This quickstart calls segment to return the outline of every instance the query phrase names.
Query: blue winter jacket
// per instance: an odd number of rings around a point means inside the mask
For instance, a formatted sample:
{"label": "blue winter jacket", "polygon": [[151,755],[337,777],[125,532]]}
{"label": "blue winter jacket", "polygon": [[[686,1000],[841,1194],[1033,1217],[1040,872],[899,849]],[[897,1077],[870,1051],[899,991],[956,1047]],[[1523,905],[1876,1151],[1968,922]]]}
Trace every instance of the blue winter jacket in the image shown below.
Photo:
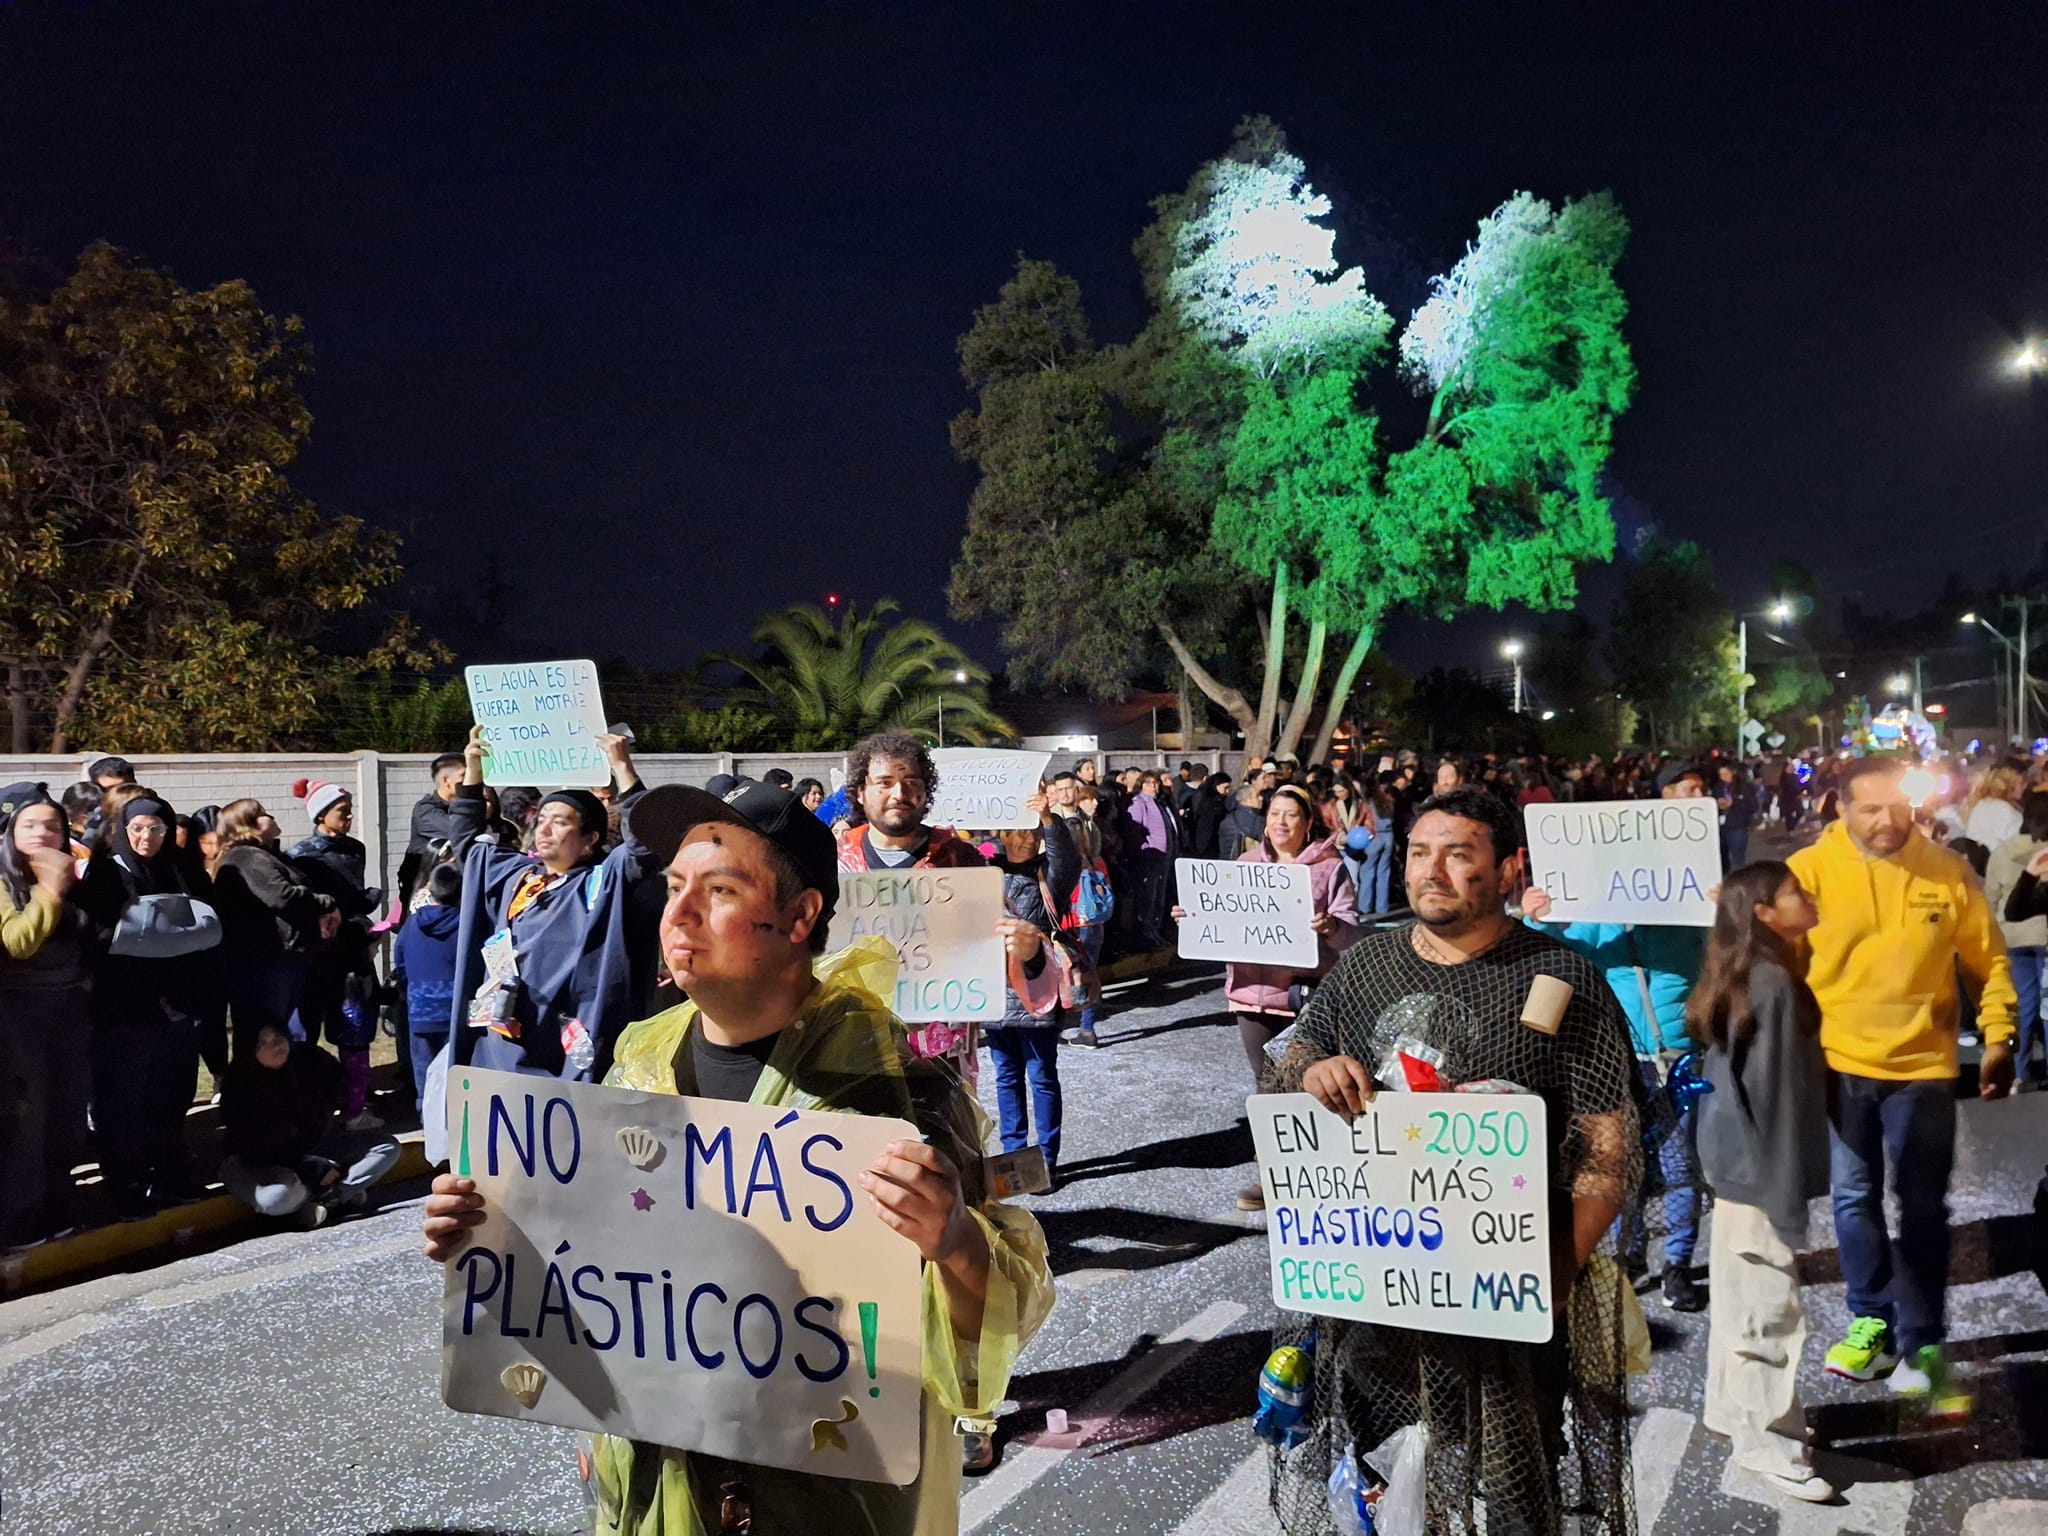
{"label": "blue winter jacket", "polygon": [[1683,1051],[1691,1047],[1684,1016],[1686,1002],[1700,972],[1708,930],[1704,927],[1589,923],[1540,927],[1600,967],[1627,1017],[1634,1049],[1639,1056],[1652,1056],[1660,1050]]}
{"label": "blue winter jacket", "polygon": [[395,963],[405,973],[408,1001],[408,1016],[415,1032],[445,1034],[450,1028],[458,954],[457,939],[461,915],[459,907],[429,904],[417,907],[408,915],[395,943]]}

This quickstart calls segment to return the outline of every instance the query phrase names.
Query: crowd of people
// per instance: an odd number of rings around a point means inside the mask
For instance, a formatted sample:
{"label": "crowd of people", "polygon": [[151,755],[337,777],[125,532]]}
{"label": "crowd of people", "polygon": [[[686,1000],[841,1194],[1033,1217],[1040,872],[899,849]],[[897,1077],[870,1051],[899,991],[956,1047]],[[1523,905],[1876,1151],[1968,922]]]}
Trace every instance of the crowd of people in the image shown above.
{"label": "crowd of people", "polygon": [[[1016,829],[932,825],[940,775],[919,736],[885,730],[853,748],[841,790],[786,774],[647,789],[621,733],[600,739],[613,779],[601,790],[493,788],[481,733],[434,764],[390,892],[369,871],[346,788],[300,782],[295,840],[253,799],[180,815],[115,757],[57,797],[35,782],[0,789],[1,1237],[15,1250],[66,1232],[82,1219],[72,1170],[96,1159],[117,1215],[140,1216],[198,1194],[184,1130],[203,1062],[217,1085],[224,1187],[263,1215],[314,1224],[363,1204],[398,1152],[369,1097],[369,1052],[380,1015],[394,1021],[418,1109],[441,1061],[733,1099],[904,1115],[928,1134],[878,1161],[863,1186],[945,1279],[926,1293],[952,1357],[927,1363],[928,1422],[961,1438],[897,1504],[861,1508],[875,1529],[909,1529],[919,1504],[994,1461],[993,1422],[1014,1358],[1052,1302],[1043,1236],[1026,1210],[989,1192],[974,1084],[986,1049],[1001,1149],[1042,1154],[1046,1189],[1058,1185],[1063,1111],[1059,1045],[1102,1045],[1101,963],[1172,948],[1175,856],[1295,863],[1309,869],[1319,953],[1308,968],[1232,963],[1223,983],[1254,1087],[1297,1088],[1355,1116],[1419,1045],[1451,1081],[1506,1081],[1550,1099],[1559,1338],[1542,1347],[1384,1329],[1369,1350],[1324,1319],[1312,1334],[1324,1462],[1418,1420],[1429,1425],[1431,1530],[1470,1530],[1498,1488],[1560,1508],[1559,1451],[1573,1440],[1581,1507],[1626,1499],[1625,1322],[1640,1290],[1710,1319],[1706,1425],[1732,1438],[1738,1462],[1797,1498],[1832,1495],[1812,1463],[1795,1381],[1806,1330],[1796,1275],[1810,1199],[1830,1195],[1853,1322],[1825,1356],[1836,1375],[1890,1383],[1936,1417],[1968,1413],[1970,1397],[1944,1356],[1947,1211],[1962,1044],[1982,1038],[1981,1095],[2040,1085],[2048,927],[2048,789],[2041,764],[1642,755],[1580,763],[1387,753],[1370,768],[1259,761],[1238,782],[1193,763],[1100,776],[1093,758],[1047,776]],[[826,949],[843,873],[979,865],[1001,871],[1007,999],[1000,1022],[922,1021],[878,1053],[890,1005]],[[1520,811],[1533,803],[1641,796],[1716,801],[1726,867],[1712,928],[1558,923],[1526,879]],[[820,1491],[796,1475],[721,1467],[715,1492],[683,1453],[642,1447],[659,1476],[592,1490],[610,1519],[636,1527],[660,1506],[796,1511]],[[473,1185],[443,1174],[426,1209],[431,1252],[452,1255],[481,1208]],[[1523,1028],[1515,1013],[1539,974],[1567,981],[1572,1000],[1554,1033]],[[1746,858],[1752,831],[1821,826],[1783,861]]]}

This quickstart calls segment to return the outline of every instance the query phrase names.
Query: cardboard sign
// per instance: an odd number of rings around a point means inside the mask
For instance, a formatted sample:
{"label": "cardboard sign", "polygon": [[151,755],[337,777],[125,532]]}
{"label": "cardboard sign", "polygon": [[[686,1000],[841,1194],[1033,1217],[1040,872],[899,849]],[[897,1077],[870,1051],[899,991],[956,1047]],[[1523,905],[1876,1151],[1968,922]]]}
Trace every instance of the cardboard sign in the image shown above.
{"label": "cardboard sign", "polygon": [[888,939],[897,949],[899,968],[892,1006],[904,1023],[998,1021],[1004,1016],[1007,972],[1004,943],[995,926],[1004,913],[1001,871],[991,868],[908,868],[900,870],[840,871],[840,897],[831,928],[834,945],[875,934]]}
{"label": "cardboard sign", "polygon": [[1349,1124],[1306,1094],[1254,1095],[1246,1102],[1265,1191],[1272,1299],[1284,1309],[1418,1330],[1527,1342],[1546,1342],[1553,1332],[1545,1106],[1539,1095],[1382,1092]]}
{"label": "cardboard sign", "polygon": [[1523,810],[1532,881],[1547,892],[1553,905],[1547,921],[1712,926],[1715,906],[1706,895],[1722,878],[1717,806],[1710,798],[1532,805]]}
{"label": "cardboard sign", "polygon": [[595,787],[610,783],[611,772],[595,739],[608,731],[595,666],[588,660],[467,667],[465,673],[473,714],[492,750],[484,762],[485,782],[496,785],[533,785],[545,787]]}
{"label": "cardboard sign", "polygon": [[751,1463],[904,1486],[920,1471],[922,1262],[914,1246],[875,1216],[856,1179],[888,1141],[920,1136],[905,1120],[750,1106],[456,1067],[448,1080],[449,1148],[455,1173],[477,1180],[486,1215],[446,1270],[441,1395],[450,1408],[626,1436]]}
{"label": "cardboard sign", "polygon": [[1038,826],[1038,818],[1024,808],[1024,801],[1035,794],[1050,765],[1050,753],[969,748],[938,748],[931,753],[939,782],[936,798],[927,818],[931,825],[980,830],[1021,829]]}
{"label": "cardboard sign", "polygon": [[1219,960],[1312,970],[1319,960],[1318,939],[1311,925],[1314,916],[1311,871],[1305,865],[1181,858],[1176,860],[1177,903],[1189,915],[1179,923],[1177,952],[1184,959]]}

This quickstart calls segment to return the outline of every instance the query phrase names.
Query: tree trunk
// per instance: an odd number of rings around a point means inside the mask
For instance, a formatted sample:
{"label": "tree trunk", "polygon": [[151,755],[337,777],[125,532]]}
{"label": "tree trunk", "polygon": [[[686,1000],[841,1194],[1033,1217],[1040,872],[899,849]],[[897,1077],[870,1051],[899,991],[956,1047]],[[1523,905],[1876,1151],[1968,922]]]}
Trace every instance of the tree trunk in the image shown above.
{"label": "tree trunk", "polygon": [[[1326,620],[1317,618],[1311,620],[1302,673],[1278,743],[1278,750],[1282,755],[1297,751],[1318,693],[1328,628]],[[1309,761],[1319,761],[1321,757],[1311,757]]]}
{"label": "tree trunk", "polygon": [[1177,678],[1176,710],[1182,741],[1182,749],[1184,757],[1192,748],[1196,727],[1192,705],[1192,687],[1186,672],[1182,667]]}
{"label": "tree trunk", "polygon": [[1315,740],[1311,761],[1327,761],[1332,741],[1341,722],[1350,694],[1375,637],[1376,625],[1367,625],[1357,635],[1334,679],[1330,698],[1321,727]]}
{"label": "tree trunk", "polygon": [[31,750],[29,697],[25,665],[21,656],[7,657],[7,683],[11,730],[10,751],[16,755],[27,755]]}
{"label": "tree trunk", "polygon": [[110,613],[94,630],[72,665],[67,669],[65,684],[54,718],[50,751],[59,754],[67,752],[69,727],[81,703],[87,683],[95,665],[110,643],[113,635],[114,617]]}
{"label": "tree trunk", "polygon": [[1263,758],[1271,746],[1278,717],[1286,637],[1289,572],[1284,562],[1277,565],[1274,577],[1270,617],[1265,636],[1264,672],[1256,733],[1247,733],[1246,752],[1252,758]]}
{"label": "tree trunk", "polygon": [[1257,717],[1241,691],[1224,683],[1201,666],[1170,624],[1160,622],[1156,627],[1186,675],[1205,696],[1225,711],[1246,735],[1248,748],[1257,731]]}

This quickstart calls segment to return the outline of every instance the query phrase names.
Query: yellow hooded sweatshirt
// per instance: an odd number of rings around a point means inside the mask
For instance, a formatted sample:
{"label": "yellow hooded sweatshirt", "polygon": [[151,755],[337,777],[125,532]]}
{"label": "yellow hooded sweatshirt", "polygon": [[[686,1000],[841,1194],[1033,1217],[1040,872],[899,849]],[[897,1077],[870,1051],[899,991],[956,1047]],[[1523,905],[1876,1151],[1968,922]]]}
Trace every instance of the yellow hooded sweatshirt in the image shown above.
{"label": "yellow hooded sweatshirt", "polygon": [[1820,1043],[1831,1070],[1887,1081],[1957,1077],[1957,973],[1978,1001],[1980,1031],[1987,1044],[2009,1041],[2015,1032],[2015,994],[2001,931],[1966,860],[1913,831],[1899,853],[1882,859],[1864,854],[1838,821],[1813,844],[1794,853],[1787,862],[1817,903],[1820,923],[1808,936],[1807,980],[1822,1008]]}
{"label": "yellow hooded sweatshirt", "polygon": [[[913,1058],[886,999],[893,996],[897,962],[891,943],[867,937],[815,963],[816,986],[795,1023],[780,1036],[752,1095],[753,1104],[902,1117],[918,1124],[959,1169],[967,1207],[982,1229],[990,1251],[989,1285],[979,1335],[967,1340],[955,1333],[936,1270],[925,1268],[923,1475],[906,1489],[754,1466],[745,1469],[755,1531],[813,1536],[951,1536],[958,1531],[961,1466],[956,1418],[992,1419],[1007,1393],[1014,1360],[1050,1310],[1055,1295],[1044,1236],[1033,1217],[987,1193],[982,1156],[987,1120],[958,1077],[941,1063]],[[584,1473],[599,1536],[715,1536],[720,1527],[721,1483],[731,1466],[677,1450],[599,1435],[584,1454]],[[630,1026],[620,1038],[608,1083],[648,1092],[685,1092],[696,1006],[688,1002]]]}

